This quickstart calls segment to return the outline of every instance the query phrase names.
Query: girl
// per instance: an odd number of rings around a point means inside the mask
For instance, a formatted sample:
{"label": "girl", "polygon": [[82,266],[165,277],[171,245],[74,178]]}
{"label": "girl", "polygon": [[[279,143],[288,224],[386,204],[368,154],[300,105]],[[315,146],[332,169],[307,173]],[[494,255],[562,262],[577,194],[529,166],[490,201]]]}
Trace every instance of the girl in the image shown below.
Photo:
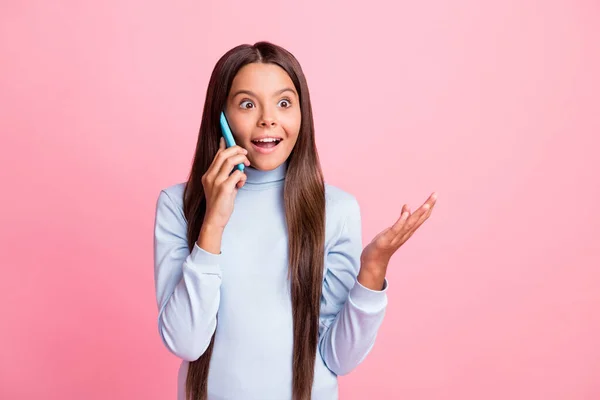
{"label": "girl", "polygon": [[[240,400],[332,400],[338,397],[337,376],[349,373],[366,357],[373,345],[387,305],[385,276],[388,263],[394,253],[430,215],[435,199],[435,193],[413,214],[405,204],[397,222],[381,233],[362,250],[360,209],[355,197],[324,182],[316,149],[310,98],[306,80],[298,61],[285,49],[267,42],[234,47],[217,62],[209,82],[195,155],[188,181],[162,190],[157,201],[154,248],[156,293],[159,312],[158,325],[161,338],[171,352],[182,359],[179,380],[179,399]],[[221,136],[218,116],[224,111],[238,145],[227,148]],[[246,166],[244,172],[233,168],[241,162]]]}

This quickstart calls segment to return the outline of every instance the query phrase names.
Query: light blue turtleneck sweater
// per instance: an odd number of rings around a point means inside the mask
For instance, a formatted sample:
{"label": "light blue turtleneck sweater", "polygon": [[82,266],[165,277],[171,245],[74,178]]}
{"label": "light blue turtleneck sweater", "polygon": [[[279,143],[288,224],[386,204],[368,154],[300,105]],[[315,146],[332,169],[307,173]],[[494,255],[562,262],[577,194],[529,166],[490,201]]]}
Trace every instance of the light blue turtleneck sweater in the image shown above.
{"label": "light blue turtleneck sweater", "polygon": [[[212,254],[195,245],[192,251],[188,250],[182,199],[184,184],[177,184],[161,191],[157,203],[154,246],[156,298],[159,311],[158,326],[162,341],[169,351],[182,359],[178,382],[178,399],[184,400],[185,380],[189,361],[198,359],[205,350],[216,328],[214,351],[211,359],[208,382],[209,400],[291,400],[293,340],[293,325],[290,286],[288,281],[287,236],[283,198],[283,187],[287,165],[283,165],[274,170],[266,172],[247,167],[247,183],[238,191],[233,213],[223,235],[221,254]],[[381,291],[370,290],[357,282],[362,247],[360,208],[353,196],[331,185],[326,185],[326,214],[325,267],[320,312],[319,339],[312,392],[314,400],[332,400],[338,398],[337,376],[349,373],[366,357],[373,345],[387,305],[387,281]]]}

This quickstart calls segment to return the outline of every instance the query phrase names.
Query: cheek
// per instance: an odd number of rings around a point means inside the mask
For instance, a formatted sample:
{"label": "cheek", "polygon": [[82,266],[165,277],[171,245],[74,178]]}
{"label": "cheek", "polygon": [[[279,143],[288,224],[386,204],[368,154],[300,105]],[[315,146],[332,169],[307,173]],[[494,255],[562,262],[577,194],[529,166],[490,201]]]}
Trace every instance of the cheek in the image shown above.
{"label": "cheek", "polygon": [[239,116],[235,116],[229,121],[230,127],[236,139],[236,141],[241,142],[251,137],[253,123],[245,118]]}
{"label": "cheek", "polygon": [[283,120],[283,125],[288,135],[296,137],[298,136],[301,124],[301,115],[299,111],[297,112],[286,115],[284,122]]}

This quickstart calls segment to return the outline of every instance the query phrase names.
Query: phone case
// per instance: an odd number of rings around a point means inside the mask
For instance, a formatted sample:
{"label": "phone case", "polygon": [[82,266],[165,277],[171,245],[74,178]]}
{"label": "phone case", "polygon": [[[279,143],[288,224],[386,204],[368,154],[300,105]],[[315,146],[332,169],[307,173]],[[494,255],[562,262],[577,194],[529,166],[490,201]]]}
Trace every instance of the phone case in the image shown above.
{"label": "phone case", "polygon": [[[221,112],[220,119],[220,123],[223,137],[224,137],[226,144],[228,148],[236,145],[234,140],[233,135],[226,119],[224,112]],[[243,172],[245,166],[242,162],[235,167]]]}

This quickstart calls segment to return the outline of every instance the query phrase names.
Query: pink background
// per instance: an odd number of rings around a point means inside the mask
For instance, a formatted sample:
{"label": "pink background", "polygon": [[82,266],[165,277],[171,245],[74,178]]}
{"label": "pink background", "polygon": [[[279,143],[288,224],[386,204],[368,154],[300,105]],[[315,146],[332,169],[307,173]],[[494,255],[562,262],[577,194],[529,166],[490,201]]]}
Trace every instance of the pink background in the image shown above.
{"label": "pink background", "polygon": [[389,310],[374,351],[356,371],[341,379],[341,399],[587,399],[600,399],[600,258],[598,247],[600,220],[600,165],[595,153],[600,149],[600,8],[595,1],[506,1],[350,2],[202,1],[3,1],[0,5],[0,172],[2,192],[0,199],[0,305],[0,399],[173,399],[179,361],[162,346],[157,330],[152,261],[152,232],[155,202],[160,188],[185,180],[192,158],[208,77],[218,57],[234,45],[267,39],[287,47],[301,60],[311,88],[320,153],[327,180],[355,194],[362,205],[365,242],[395,220],[403,202],[416,206],[433,190],[439,191],[439,204],[430,220],[395,257],[390,268]]}

